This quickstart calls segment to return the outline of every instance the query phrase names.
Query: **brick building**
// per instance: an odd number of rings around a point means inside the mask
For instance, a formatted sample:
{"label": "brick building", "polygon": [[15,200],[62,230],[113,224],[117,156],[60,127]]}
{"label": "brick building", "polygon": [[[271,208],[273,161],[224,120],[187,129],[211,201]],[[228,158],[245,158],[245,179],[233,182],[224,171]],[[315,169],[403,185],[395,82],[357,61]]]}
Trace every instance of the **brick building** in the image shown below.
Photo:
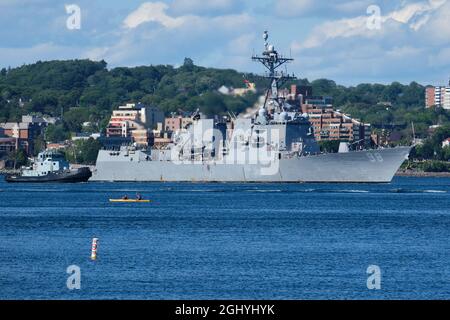
{"label": "brick building", "polygon": [[32,123],[26,123],[22,122],[18,123],[11,122],[13,123],[4,123],[0,124],[0,127],[3,128],[5,136],[16,139],[16,148],[20,148],[24,150],[28,154],[32,154],[34,151],[34,139],[43,132],[44,126],[40,124]]}
{"label": "brick building", "polygon": [[0,137],[2,136],[10,138],[15,140],[15,149],[22,149],[29,155],[34,154],[34,142],[37,136],[42,135],[49,123],[55,123],[57,118],[45,118],[33,116],[23,116],[21,122],[16,122],[0,123]]}
{"label": "brick building", "polygon": [[173,116],[165,119],[164,131],[169,132],[175,132],[182,129],[187,127],[187,126],[193,122],[192,118],[191,117]]}
{"label": "brick building", "polygon": [[314,96],[313,91],[311,86],[300,86],[292,85],[289,91],[283,89],[282,94],[291,105],[299,107],[301,113],[308,114],[312,127],[313,125],[316,140],[321,141],[338,140],[348,142],[357,142],[362,146],[371,143],[371,125],[363,123],[348,116],[339,111],[335,111],[333,107],[333,99],[330,97]]}
{"label": "brick building", "polygon": [[118,110],[114,110],[106,131],[107,138],[130,138],[137,144],[143,146],[147,146],[151,144],[152,129],[156,127],[158,122],[164,121],[164,113],[154,107],[149,107],[139,104],[128,104],[124,106],[120,106]]}

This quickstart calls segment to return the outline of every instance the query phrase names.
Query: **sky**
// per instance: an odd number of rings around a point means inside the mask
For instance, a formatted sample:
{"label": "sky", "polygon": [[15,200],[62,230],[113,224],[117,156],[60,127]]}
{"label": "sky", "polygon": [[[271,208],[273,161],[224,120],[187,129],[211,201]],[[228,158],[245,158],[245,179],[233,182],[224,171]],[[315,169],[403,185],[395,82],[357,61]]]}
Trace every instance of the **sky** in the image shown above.
{"label": "sky", "polygon": [[168,64],[178,66],[183,63],[185,57],[190,57],[197,65],[219,68],[230,68],[245,72],[263,72],[262,68],[250,60],[251,54],[263,52],[263,32],[268,29],[270,36],[269,41],[279,52],[296,59],[287,69],[299,78],[317,79],[326,77],[344,85],[355,85],[359,83],[390,83],[394,81],[405,83],[416,81],[422,84],[446,85],[450,77],[450,0],[159,0],[149,1],[127,0],[0,0],[0,67],[13,67],[45,60],[81,59],[106,60],[108,67]]}

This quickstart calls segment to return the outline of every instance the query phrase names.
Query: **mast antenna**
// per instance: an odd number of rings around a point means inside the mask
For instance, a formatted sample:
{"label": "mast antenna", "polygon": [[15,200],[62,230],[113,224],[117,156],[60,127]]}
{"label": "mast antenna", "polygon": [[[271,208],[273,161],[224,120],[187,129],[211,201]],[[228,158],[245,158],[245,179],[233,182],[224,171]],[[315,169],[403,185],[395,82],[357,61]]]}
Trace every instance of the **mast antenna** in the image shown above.
{"label": "mast antenna", "polygon": [[264,109],[269,104],[273,103],[279,111],[283,111],[284,100],[279,96],[279,88],[286,82],[290,80],[294,80],[297,78],[293,75],[289,75],[281,70],[281,72],[277,71],[278,68],[287,63],[294,61],[294,59],[284,57],[276,51],[274,46],[268,42],[269,36],[269,32],[264,30],[263,36],[265,49],[261,56],[253,55],[252,60],[256,62],[260,62],[268,70],[268,74],[262,77],[270,80],[271,84],[268,93],[270,90],[271,95],[268,94],[266,101],[264,105]]}

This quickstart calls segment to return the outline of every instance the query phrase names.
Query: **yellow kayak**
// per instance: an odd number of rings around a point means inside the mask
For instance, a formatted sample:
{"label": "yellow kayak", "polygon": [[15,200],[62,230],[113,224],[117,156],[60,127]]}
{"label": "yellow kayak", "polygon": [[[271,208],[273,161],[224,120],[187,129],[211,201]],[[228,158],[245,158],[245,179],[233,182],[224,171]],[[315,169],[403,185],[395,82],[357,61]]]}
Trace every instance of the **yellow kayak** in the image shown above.
{"label": "yellow kayak", "polygon": [[117,203],[149,203],[152,201],[150,200],[144,200],[130,199],[124,200],[126,199],[109,199],[110,202]]}

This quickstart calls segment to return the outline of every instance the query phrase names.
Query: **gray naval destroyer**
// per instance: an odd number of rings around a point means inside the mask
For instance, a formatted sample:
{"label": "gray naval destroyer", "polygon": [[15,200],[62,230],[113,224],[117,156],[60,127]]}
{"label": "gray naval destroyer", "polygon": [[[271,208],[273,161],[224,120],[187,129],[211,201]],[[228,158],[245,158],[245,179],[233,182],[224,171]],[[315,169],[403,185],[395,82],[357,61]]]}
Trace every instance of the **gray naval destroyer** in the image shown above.
{"label": "gray naval destroyer", "polygon": [[268,70],[267,76],[271,84],[266,94],[265,100],[251,117],[234,117],[227,123],[210,119],[203,119],[197,112],[193,117],[193,123],[174,134],[172,143],[163,149],[140,150],[133,146],[124,146],[119,150],[100,150],[91,181],[174,182],[281,182],[299,183],[306,182],[341,183],[390,183],[401,165],[408,157],[412,146],[351,151],[348,144],[342,145],[339,153],[321,153],[314,136],[314,132],[307,115],[296,110],[279,96],[279,88],[285,81],[294,79],[294,77],[278,71],[279,67],[293,60],[282,56],[268,42],[268,33],[264,32],[265,48],[262,56],[252,56],[253,60],[262,63]]}

